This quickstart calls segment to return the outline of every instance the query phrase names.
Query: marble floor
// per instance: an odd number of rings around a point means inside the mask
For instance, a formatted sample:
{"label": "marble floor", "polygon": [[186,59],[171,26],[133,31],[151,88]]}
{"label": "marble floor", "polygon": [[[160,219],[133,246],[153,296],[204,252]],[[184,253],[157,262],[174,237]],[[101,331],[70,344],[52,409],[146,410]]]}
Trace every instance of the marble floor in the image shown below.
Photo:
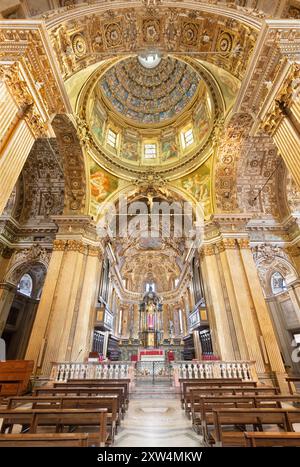
{"label": "marble floor", "polygon": [[129,404],[129,408],[121,427],[116,437],[114,447],[197,447],[202,446],[201,437],[195,433],[190,420],[188,420],[181,408],[179,396],[169,384],[153,385],[148,384],[137,387],[133,393]]}

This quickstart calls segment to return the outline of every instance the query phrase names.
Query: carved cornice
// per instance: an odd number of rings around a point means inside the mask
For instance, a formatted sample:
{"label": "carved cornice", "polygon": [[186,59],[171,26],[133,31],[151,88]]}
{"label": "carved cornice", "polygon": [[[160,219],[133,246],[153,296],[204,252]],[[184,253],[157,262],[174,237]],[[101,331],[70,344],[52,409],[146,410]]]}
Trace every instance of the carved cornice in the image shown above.
{"label": "carved cornice", "polygon": [[279,116],[280,107],[275,109],[273,108],[277,94],[283,90],[287,91],[288,87],[283,87],[291,64],[298,61],[300,42],[300,22],[295,20],[266,20],[256,43],[252,57],[249,63],[241,89],[234,107],[234,112],[247,112],[253,115],[254,119],[254,123],[251,134],[255,134],[261,127],[261,123],[267,120],[266,115],[271,112],[271,120],[266,128],[271,133],[276,126]]}
{"label": "carved cornice", "polygon": [[[20,119],[25,119],[35,138],[42,137],[47,133],[47,128],[46,123],[41,114],[38,112],[29,88],[28,84],[24,78],[24,73],[20,64],[20,63],[16,62],[11,65],[2,65],[0,69],[0,79],[5,83],[17,105],[20,110],[17,116]],[[0,59],[1,61],[1,54]]]}
{"label": "carved cornice", "polygon": [[211,221],[215,223],[215,225],[219,228],[220,232],[224,234],[226,233],[232,235],[236,234],[238,239],[246,230],[247,226],[252,217],[252,214],[242,213],[230,213],[226,214],[216,214],[211,217]]}
{"label": "carved cornice", "polygon": [[289,66],[287,75],[280,89],[275,96],[271,96],[275,99],[270,109],[266,114],[262,123],[261,124],[261,128],[265,131],[272,136],[276,131],[281,122],[288,114],[288,110],[299,98],[299,89],[300,67],[299,63],[294,63]]}
{"label": "carved cornice", "polygon": [[0,61],[8,61],[21,63],[28,76],[28,83],[32,95],[38,100],[40,105],[50,114],[57,113],[72,112],[66,90],[62,81],[56,60],[53,56],[52,49],[49,38],[44,26],[44,22],[39,20],[0,20]]}

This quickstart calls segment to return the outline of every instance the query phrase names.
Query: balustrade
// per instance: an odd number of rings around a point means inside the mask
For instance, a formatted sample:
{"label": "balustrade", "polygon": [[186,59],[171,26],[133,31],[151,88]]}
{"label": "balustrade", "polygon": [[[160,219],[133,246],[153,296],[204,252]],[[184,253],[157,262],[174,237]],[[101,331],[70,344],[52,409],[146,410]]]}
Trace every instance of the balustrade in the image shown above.
{"label": "balustrade", "polygon": [[[218,361],[178,361],[171,363],[172,371],[170,367],[170,372],[174,375],[175,385],[179,378],[192,379],[205,379],[220,378],[231,379],[240,378],[246,381],[256,381],[258,380],[255,368],[255,362],[247,361],[234,361],[230,362]],[[54,363],[52,369],[50,380],[57,382],[64,382],[70,379],[118,379],[127,378],[134,379],[135,362],[122,361],[118,362],[96,362],[78,363],[72,362]]]}
{"label": "balustrade", "polygon": [[246,381],[257,381],[257,376],[255,368],[255,362],[247,361],[234,361],[230,362],[216,361],[193,361],[191,362],[183,361],[173,363],[175,378],[196,379],[198,378],[203,379],[222,378],[229,379],[240,378]]}
{"label": "balustrade", "polygon": [[120,362],[113,362],[107,363],[98,362],[76,363],[72,362],[54,363],[51,371],[50,380],[57,382],[65,382],[69,379],[117,379],[132,378],[133,370],[133,363],[124,361]]}

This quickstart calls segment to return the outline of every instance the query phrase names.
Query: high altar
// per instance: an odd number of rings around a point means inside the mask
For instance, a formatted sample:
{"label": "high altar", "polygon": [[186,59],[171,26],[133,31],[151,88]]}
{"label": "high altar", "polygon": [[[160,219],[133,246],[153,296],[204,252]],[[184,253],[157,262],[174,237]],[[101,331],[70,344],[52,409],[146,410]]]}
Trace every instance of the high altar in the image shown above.
{"label": "high altar", "polygon": [[139,338],[143,347],[145,348],[156,348],[160,345],[162,338],[162,327],[162,305],[161,300],[154,291],[150,287],[149,291],[144,295],[142,303],[140,304],[139,323]]}

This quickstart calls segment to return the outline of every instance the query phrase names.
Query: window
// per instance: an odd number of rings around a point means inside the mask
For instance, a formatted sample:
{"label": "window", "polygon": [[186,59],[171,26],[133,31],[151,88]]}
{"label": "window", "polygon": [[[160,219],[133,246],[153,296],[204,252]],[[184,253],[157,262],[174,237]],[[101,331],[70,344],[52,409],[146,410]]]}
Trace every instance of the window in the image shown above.
{"label": "window", "polygon": [[195,142],[194,141],[193,129],[191,128],[189,129],[183,133],[183,142],[184,148],[186,148]]}
{"label": "window", "polygon": [[272,292],[275,294],[283,292],[287,289],[285,281],[283,277],[280,272],[276,272],[272,275],[271,280],[271,284]]}
{"label": "window", "polygon": [[143,55],[139,55],[138,58],[139,61],[142,66],[146,68],[154,68],[160,63],[161,59],[160,55],[156,53],[148,53],[150,54]]}
{"label": "window", "polygon": [[116,148],[117,138],[117,134],[113,131],[110,129],[108,130],[107,139],[107,143],[114,148]]}
{"label": "window", "polygon": [[145,284],[145,288],[146,292],[149,292],[150,291],[150,287],[152,291],[155,292],[155,283],[153,282],[148,282]]}
{"label": "window", "polygon": [[179,318],[179,322],[180,334],[184,333],[183,332],[183,322],[182,309],[179,309],[178,312]]}
{"label": "window", "polygon": [[31,297],[33,285],[33,282],[31,276],[28,274],[24,274],[21,279],[18,285],[18,292],[29,297]]}
{"label": "window", "polygon": [[154,143],[144,144],[144,158],[147,159],[152,159],[156,158],[156,144]]}

